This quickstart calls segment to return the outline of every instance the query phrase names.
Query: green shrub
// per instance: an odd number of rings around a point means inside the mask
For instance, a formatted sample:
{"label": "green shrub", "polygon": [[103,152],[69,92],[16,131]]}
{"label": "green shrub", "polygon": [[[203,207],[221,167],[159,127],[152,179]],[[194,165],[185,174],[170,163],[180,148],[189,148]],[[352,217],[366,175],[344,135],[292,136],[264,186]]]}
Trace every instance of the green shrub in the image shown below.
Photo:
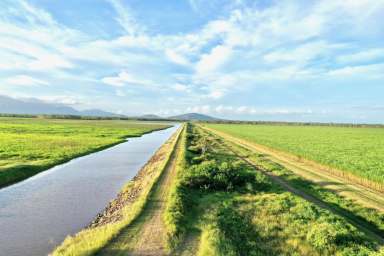
{"label": "green shrub", "polygon": [[184,181],[186,186],[193,189],[213,190],[220,191],[224,190],[228,191],[232,191],[236,188],[242,187],[249,181],[254,179],[254,174],[248,172],[243,164],[239,162],[225,162],[219,163],[214,160],[209,161],[205,161],[200,164],[190,167],[187,175]]}
{"label": "green shrub", "polygon": [[360,233],[358,233],[356,229],[350,225],[334,217],[328,217],[326,218],[322,218],[322,223],[312,226],[310,230],[307,235],[307,239],[314,247],[320,251],[325,251],[332,252],[336,247],[341,248],[345,247],[349,249],[346,251],[358,251],[362,253],[365,252],[360,245],[364,245],[364,239]]}
{"label": "green shrub", "polygon": [[265,255],[258,245],[257,240],[259,236],[253,227],[252,221],[247,216],[241,215],[235,210],[236,206],[231,203],[221,207],[218,211],[217,216],[217,227],[219,231],[219,241],[221,241],[218,247],[222,254],[223,255],[227,255],[231,254],[241,256],[261,255]]}
{"label": "green shrub", "polygon": [[188,147],[188,151],[189,151],[195,154],[200,154],[202,153],[202,149],[201,145],[193,145]]}
{"label": "green shrub", "polygon": [[337,232],[331,223],[322,223],[320,224],[314,225],[310,230],[307,235],[307,240],[317,249],[321,251],[330,251],[334,245],[336,241],[337,236]]}

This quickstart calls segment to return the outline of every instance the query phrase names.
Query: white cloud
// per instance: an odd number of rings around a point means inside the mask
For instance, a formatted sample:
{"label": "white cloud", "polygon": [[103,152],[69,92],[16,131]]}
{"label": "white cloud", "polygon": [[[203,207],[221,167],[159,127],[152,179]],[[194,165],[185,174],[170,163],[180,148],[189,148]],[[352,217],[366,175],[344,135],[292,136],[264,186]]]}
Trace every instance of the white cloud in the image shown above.
{"label": "white cloud", "polygon": [[[130,10],[128,1],[109,0],[117,15],[116,19],[125,32],[116,37],[116,31],[107,36],[77,31],[58,23],[48,12],[34,7],[24,1],[7,1],[13,8],[5,8],[0,2],[0,68],[2,72],[10,72],[2,76],[7,78],[11,74],[28,74],[29,78],[18,78],[12,83],[42,85],[71,78],[72,88],[81,87],[83,83],[95,84],[101,82],[115,87],[115,96],[122,96],[129,91],[119,88],[128,85],[151,87],[159,86],[164,92],[172,94],[172,90],[185,93],[178,93],[178,101],[185,105],[204,104],[212,101],[231,100],[227,95],[244,90],[254,93],[257,86],[276,81],[291,86],[298,79],[309,81],[322,78],[335,79],[358,76],[365,79],[380,78],[384,72],[381,64],[361,66],[371,61],[380,61],[384,56],[384,50],[380,48],[368,49],[364,42],[372,43],[382,39],[381,27],[377,24],[384,9],[384,0],[328,0],[303,3],[303,1],[274,1],[262,8],[256,8],[252,5],[240,4],[231,10],[228,16],[222,15],[199,28],[196,27],[188,33],[166,34],[161,31],[148,30],[136,21],[134,10]],[[209,109],[237,113],[258,113],[263,110],[239,106],[219,106]],[[143,99],[147,97],[138,87],[132,87],[136,94]],[[189,1],[198,8],[207,2],[200,0]],[[338,69],[328,71],[337,62]],[[166,101],[169,97],[165,93],[160,96]],[[185,67],[176,67],[172,63],[180,65]]]}
{"label": "white cloud", "polygon": [[[175,109],[161,110],[157,112],[165,115],[172,113],[178,114],[183,113],[200,113],[210,115],[228,116],[239,115],[243,116],[278,115],[302,115],[311,114],[317,112],[309,108],[286,108],[282,107],[278,108],[257,108],[253,106],[242,106],[224,105],[200,105],[188,107],[185,109]],[[327,114],[328,112],[322,109],[323,110],[317,111],[320,113]]]}
{"label": "white cloud", "polygon": [[82,98],[78,96],[64,95],[48,95],[44,96],[40,96],[36,98],[45,102],[52,103],[56,103],[68,105],[79,105],[84,103],[83,99]]}
{"label": "white cloud", "polygon": [[151,85],[152,83],[151,81],[142,79],[139,79],[134,76],[126,71],[121,71],[117,76],[105,77],[101,79],[102,82],[109,85],[117,87],[123,87],[128,84],[131,85]]}
{"label": "white cloud", "polygon": [[121,97],[127,96],[126,95],[126,93],[124,91],[117,89],[115,92],[116,96]]}
{"label": "white cloud", "polygon": [[170,59],[169,60],[177,64],[188,66],[192,64],[185,58],[185,57],[180,54],[179,54],[173,50],[169,49],[166,49],[165,52],[166,56]]}
{"label": "white cloud", "polygon": [[188,86],[184,84],[178,83],[177,83],[173,85],[172,88],[177,91],[182,92],[189,92],[190,90]]}
{"label": "white cloud", "polygon": [[209,105],[200,105],[202,106],[198,106],[188,107],[185,111],[185,112],[189,112],[198,113],[207,114],[211,113],[211,106]]}
{"label": "white cloud", "polygon": [[218,45],[211,50],[210,53],[202,55],[200,60],[199,61],[196,65],[196,71],[203,74],[216,71],[216,70],[224,64],[230,58],[232,51],[232,49],[226,46],[220,45]]}
{"label": "white cloud", "polygon": [[377,79],[384,78],[384,64],[371,64],[371,65],[349,66],[337,69],[332,70],[327,73],[329,74],[327,75],[341,78],[356,77],[361,77],[371,79]]}
{"label": "white cloud", "polygon": [[359,51],[355,53],[347,54],[339,56],[336,59],[339,63],[348,64],[363,62],[375,60],[377,59],[384,58],[384,49],[380,48],[374,48],[376,49],[371,49]]}
{"label": "white cloud", "polygon": [[143,27],[137,23],[133,15],[131,10],[119,0],[108,0],[111,4],[117,13],[118,15],[116,19],[118,22],[130,36],[139,34],[143,32]]}
{"label": "white cloud", "polygon": [[331,52],[332,49],[337,47],[323,41],[317,41],[315,42],[307,43],[300,45],[293,49],[287,50],[289,49],[279,49],[268,54],[264,55],[264,59],[268,62],[273,63],[282,62],[294,62],[304,64],[313,59],[321,55],[324,55]]}
{"label": "white cloud", "polygon": [[219,90],[214,90],[208,94],[208,97],[214,99],[218,99],[223,97],[225,93],[223,91]]}
{"label": "white cloud", "polygon": [[5,83],[12,85],[21,86],[39,86],[44,85],[42,86],[49,85],[49,83],[48,82],[40,79],[37,79],[33,77],[25,75],[18,75],[16,76],[7,78],[6,80],[5,78]]}
{"label": "white cloud", "polygon": [[73,68],[74,64],[60,51],[70,43],[83,38],[83,34],[77,31],[58,24],[49,13],[41,9],[36,8],[25,1],[20,1],[16,0],[5,4],[8,8],[0,5],[2,10],[0,22],[0,46],[2,54],[1,66],[7,66],[20,71],[33,71],[51,73],[65,69]]}

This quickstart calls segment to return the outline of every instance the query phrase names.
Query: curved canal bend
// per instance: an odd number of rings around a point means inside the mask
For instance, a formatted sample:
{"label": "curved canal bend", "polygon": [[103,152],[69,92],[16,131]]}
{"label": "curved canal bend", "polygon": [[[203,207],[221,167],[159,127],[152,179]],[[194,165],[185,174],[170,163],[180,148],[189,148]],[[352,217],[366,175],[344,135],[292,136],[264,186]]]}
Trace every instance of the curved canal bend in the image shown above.
{"label": "curved canal bend", "polygon": [[75,159],[69,162],[50,169],[24,181],[0,190],[0,254],[10,256],[28,255],[35,256],[46,255],[69,234],[73,234],[88,225],[96,215],[104,209],[110,200],[114,198],[125,183],[133,178],[140,169],[163,143],[176,131],[180,125],[176,125],[170,128],[154,132],[135,138],[129,138],[128,141],[105,150]]}

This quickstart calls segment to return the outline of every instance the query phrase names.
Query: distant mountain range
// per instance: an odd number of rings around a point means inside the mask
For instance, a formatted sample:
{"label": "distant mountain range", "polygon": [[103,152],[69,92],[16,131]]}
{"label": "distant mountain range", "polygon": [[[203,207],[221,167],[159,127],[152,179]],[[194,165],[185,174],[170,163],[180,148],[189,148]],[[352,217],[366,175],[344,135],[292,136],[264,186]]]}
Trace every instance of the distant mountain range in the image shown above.
{"label": "distant mountain range", "polygon": [[157,115],[151,114],[145,114],[147,115],[142,115],[137,118],[146,119],[165,119],[162,117]]}
{"label": "distant mountain range", "polygon": [[114,117],[121,116],[116,114],[104,111],[97,109],[93,109],[80,111],[73,108],[64,104],[53,103],[49,103],[38,99],[17,99],[6,96],[0,96],[0,113],[5,114],[25,114],[36,115],[40,114],[55,115],[68,115],[91,116],[110,117]]}
{"label": "distant mountain range", "polygon": [[[18,99],[6,96],[0,95],[0,114],[17,114],[38,115],[42,114],[51,115],[75,115],[80,116],[115,117],[127,117],[113,113],[97,109],[82,110],[82,111],[74,109],[73,107],[64,104],[56,103],[51,103],[47,102],[37,99],[32,98],[26,99]],[[137,117],[141,119],[156,120],[162,119],[169,120],[181,120],[190,121],[194,120],[201,121],[210,121],[221,120],[207,115],[196,113],[187,113],[185,114],[167,117],[162,117],[157,115],[151,114],[142,115]]]}
{"label": "distant mountain range", "polygon": [[185,114],[168,117],[168,119],[182,120],[191,121],[195,120],[198,121],[215,121],[220,120],[220,119],[206,115],[197,113],[189,113]]}

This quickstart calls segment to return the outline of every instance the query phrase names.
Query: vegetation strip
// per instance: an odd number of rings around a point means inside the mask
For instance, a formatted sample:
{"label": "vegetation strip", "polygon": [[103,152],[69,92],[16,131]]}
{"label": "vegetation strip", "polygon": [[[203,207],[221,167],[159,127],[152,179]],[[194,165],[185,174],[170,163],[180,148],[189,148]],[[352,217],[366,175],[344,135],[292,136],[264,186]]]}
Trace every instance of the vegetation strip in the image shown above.
{"label": "vegetation strip", "polygon": [[[362,196],[359,190],[353,189],[353,187],[349,186],[347,191],[340,191],[343,187],[343,185],[335,182],[331,179],[324,179],[321,172],[317,174],[323,179],[317,180],[308,179],[307,175],[299,176],[304,173],[302,172],[297,173],[297,169],[292,169],[292,165],[288,165],[287,168],[283,167],[287,165],[278,164],[275,160],[267,155],[258,153],[251,143],[246,143],[242,140],[237,139],[216,131],[211,131],[225,138],[225,141],[231,144],[230,147],[236,146],[237,151],[244,151],[243,155],[257,164],[262,168],[279,176],[286,181],[293,187],[317,198],[327,203],[331,207],[347,216],[351,219],[354,219],[366,226],[371,227],[372,230],[376,230],[376,233],[383,236],[384,232],[384,212],[368,207],[371,206],[378,206],[377,209],[382,209],[383,204],[372,204],[372,199],[370,196],[368,201],[364,192]],[[384,200],[381,196],[376,195],[373,199]],[[328,188],[330,187],[335,188],[337,185],[337,190]]]}
{"label": "vegetation strip", "polygon": [[[183,132],[178,134],[180,139],[169,142],[160,155],[161,171],[144,171],[140,177],[125,188],[120,196],[126,200],[117,200],[108,207],[105,214],[98,218],[89,230],[92,234],[87,237],[78,235],[73,239],[67,239],[67,246],[61,245],[62,251],[54,255],[180,255],[217,256],[300,255],[330,256],[335,255],[383,256],[384,251],[379,249],[382,241],[370,227],[350,219],[317,197],[292,185],[292,180],[285,180],[288,176],[280,177],[276,170],[265,169],[269,164],[258,155],[245,148],[224,139],[196,125],[188,124]],[[105,239],[98,230],[118,224],[119,229]],[[100,238],[104,239],[102,244],[85,248],[85,243],[93,243]],[[130,191],[136,191],[132,200]],[[139,209],[133,206],[140,201]],[[168,240],[168,250],[163,245]],[[286,169],[279,171],[287,175]],[[161,218],[162,211],[164,224]],[[73,252],[68,248],[72,246]]]}
{"label": "vegetation strip", "polygon": [[112,120],[71,120],[16,118],[0,118],[0,188],[13,184],[59,164],[64,163],[78,157],[93,153],[123,142],[130,137],[137,137],[149,132],[170,127],[166,124],[154,124],[139,122]]}
{"label": "vegetation strip", "polygon": [[[174,247],[173,255],[199,255],[204,256],[223,255],[382,255],[384,251],[378,252],[376,243],[344,219],[305,200],[300,197],[285,191],[283,187],[271,181],[269,177],[260,172],[255,172],[254,167],[229,150],[223,143],[223,141],[193,125],[188,125],[184,168],[178,174],[177,185],[173,191],[167,210],[171,227],[171,240]],[[194,252],[184,247],[191,242],[187,241],[192,233],[193,241],[199,241],[199,247],[191,247]]]}
{"label": "vegetation strip", "polygon": [[180,128],[166,143],[162,145],[154,155],[140,171],[136,177],[123,188],[117,199],[112,201],[103,213],[97,217],[91,225],[74,236],[67,237],[62,244],[55,249],[52,255],[77,255],[81,256],[88,255],[93,255],[111,242],[114,238],[118,236],[122,230],[130,225],[135,220],[136,220],[144,208],[151,194],[151,190],[158,180],[163,171],[166,167],[170,159],[181,132],[182,128]]}
{"label": "vegetation strip", "polygon": [[277,158],[290,162],[299,162],[312,168],[340,177],[345,181],[349,181],[384,193],[384,180],[383,178],[384,166],[381,156],[384,152],[382,141],[384,137],[384,129],[380,128],[373,128],[361,127],[357,128],[347,127],[315,126],[255,125],[211,124],[204,124],[204,126],[251,143],[262,152],[264,151]]}
{"label": "vegetation strip", "polygon": [[312,164],[308,165],[303,161],[286,157],[284,153],[275,151],[268,150],[264,147],[258,145],[253,142],[249,142],[226,133],[216,130],[216,129],[204,126],[204,128],[232,142],[254,151],[265,154],[265,157],[271,159],[271,161],[281,164],[297,174],[306,178],[317,182],[317,183],[329,188],[345,197],[357,200],[360,204],[377,209],[384,212],[384,193],[374,190],[369,187],[366,187],[360,184],[353,183],[350,179],[343,179],[342,177],[333,175],[322,168]]}
{"label": "vegetation strip", "polygon": [[[279,177],[263,169],[258,165],[246,158],[238,156],[242,159],[248,163],[253,166],[259,171],[263,172],[263,174],[268,176],[275,182],[284,188],[288,191],[293,193],[312,203],[313,203],[320,207],[330,211],[347,219],[352,224],[359,229],[364,231],[367,234],[376,240],[382,245],[384,245],[384,232],[381,231],[372,227],[367,227],[365,222],[362,222],[356,219],[349,218],[344,212],[336,209],[324,202],[313,196],[293,187],[288,183]],[[235,154],[238,154],[229,148],[227,149],[230,150]]]}
{"label": "vegetation strip", "polygon": [[[295,187],[290,184],[282,178],[272,172],[268,171],[262,166],[246,157],[242,156],[231,147],[227,147],[227,149],[232,152],[251,165],[259,171],[263,172],[263,174],[268,176],[275,182],[287,190],[319,206],[345,218],[352,224],[363,231],[376,240],[382,245],[384,245],[384,229],[381,230],[363,219],[350,217],[347,211],[329,204],[299,188],[300,187]],[[211,132],[213,130],[207,129]]]}
{"label": "vegetation strip", "polygon": [[97,253],[97,255],[124,255],[128,253],[131,255],[167,255],[166,240],[166,232],[162,217],[165,208],[166,200],[168,196],[169,189],[174,178],[174,173],[176,165],[176,160],[179,156],[180,142],[183,139],[178,138],[167,164],[158,180],[152,189],[143,210],[137,218],[128,226],[121,231],[107,246]]}

